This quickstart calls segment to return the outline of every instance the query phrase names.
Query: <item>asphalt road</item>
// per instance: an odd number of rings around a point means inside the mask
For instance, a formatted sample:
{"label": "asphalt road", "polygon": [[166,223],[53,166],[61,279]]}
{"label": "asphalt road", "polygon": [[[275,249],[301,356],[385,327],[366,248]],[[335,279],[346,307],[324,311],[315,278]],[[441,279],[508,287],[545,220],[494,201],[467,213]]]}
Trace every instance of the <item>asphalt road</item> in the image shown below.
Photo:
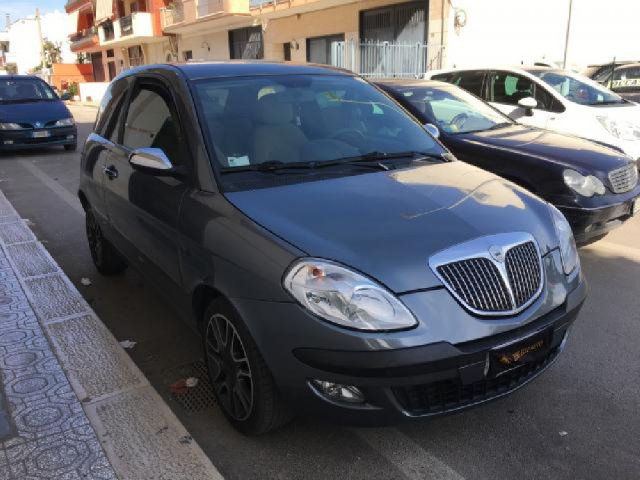
{"label": "asphalt road", "polygon": [[[590,294],[563,355],[542,377],[509,397],[466,412],[432,420],[378,429],[358,429],[333,425],[325,421],[300,418],[278,432],[257,438],[248,438],[233,432],[215,406],[193,413],[188,412],[169,395],[168,385],[180,377],[180,367],[200,358],[200,341],[131,268],[121,277],[101,277],[92,265],[84,234],[84,217],[75,196],[79,177],[79,154],[55,150],[0,156],[0,187],[21,215],[31,221],[33,230],[118,339],[138,342],[130,354],[226,478],[302,478],[309,480],[320,478],[499,479],[640,479],[640,219],[635,219],[594,246],[581,250],[582,264],[590,284]],[[87,107],[73,107],[82,138],[88,134],[97,110]],[[81,278],[90,278],[92,286],[81,285]]]}

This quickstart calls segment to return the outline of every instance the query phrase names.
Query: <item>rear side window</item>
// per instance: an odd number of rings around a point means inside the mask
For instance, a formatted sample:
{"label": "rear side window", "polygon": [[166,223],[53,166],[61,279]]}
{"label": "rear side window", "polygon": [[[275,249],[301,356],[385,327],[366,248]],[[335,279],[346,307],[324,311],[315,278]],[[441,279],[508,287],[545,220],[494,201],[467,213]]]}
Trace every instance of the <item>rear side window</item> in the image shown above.
{"label": "rear side window", "polygon": [[456,85],[479,97],[483,97],[483,91],[482,91],[484,76],[484,72],[475,71],[473,72],[462,72],[453,77],[451,83]]}
{"label": "rear side window", "polygon": [[449,73],[444,73],[442,74],[438,74],[431,77],[432,80],[446,82],[450,82],[453,76],[453,74]]}
{"label": "rear side window", "polygon": [[153,85],[143,85],[137,89],[129,103],[129,108],[127,113],[122,144],[132,150],[140,148],[161,148],[174,165],[179,165],[183,164],[184,143],[179,130],[177,120],[170,106],[172,104],[161,87]]}

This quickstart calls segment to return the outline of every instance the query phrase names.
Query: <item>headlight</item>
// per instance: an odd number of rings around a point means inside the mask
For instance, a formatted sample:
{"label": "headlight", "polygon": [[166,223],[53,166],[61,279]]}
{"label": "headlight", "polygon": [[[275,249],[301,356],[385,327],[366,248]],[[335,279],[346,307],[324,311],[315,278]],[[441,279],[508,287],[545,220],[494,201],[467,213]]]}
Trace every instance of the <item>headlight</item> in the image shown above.
{"label": "headlight", "polygon": [[65,119],[61,119],[57,121],[54,125],[54,127],[60,127],[73,126],[75,123],[73,118],[67,118]]}
{"label": "headlight", "polygon": [[561,256],[565,275],[568,275],[574,271],[579,264],[579,258],[571,227],[562,213],[558,209],[551,205],[549,205],[552,215],[557,236],[558,236]]}
{"label": "headlight", "polygon": [[330,261],[310,258],[296,262],[284,278],[284,288],[303,306],[316,315],[332,323],[353,329],[371,331],[386,331],[410,328],[418,323],[411,313],[393,294],[377,283],[362,275]]}
{"label": "headlight", "polygon": [[15,130],[22,129],[21,125],[20,125],[16,123],[0,123],[0,130]]}
{"label": "headlight", "polygon": [[566,185],[579,194],[587,197],[591,197],[595,194],[602,195],[605,193],[605,186],[597,177],[590,175],[585,176],[574,170],[566,169],[563,173],[563,178]]}
{"label": "headlight", "polygon": [[629,141],[636,140],[640,140],[640,128],[629,121],[615,120],[605,116],[597,116],[596,118],[605,129],[613,136],[619,139]]}

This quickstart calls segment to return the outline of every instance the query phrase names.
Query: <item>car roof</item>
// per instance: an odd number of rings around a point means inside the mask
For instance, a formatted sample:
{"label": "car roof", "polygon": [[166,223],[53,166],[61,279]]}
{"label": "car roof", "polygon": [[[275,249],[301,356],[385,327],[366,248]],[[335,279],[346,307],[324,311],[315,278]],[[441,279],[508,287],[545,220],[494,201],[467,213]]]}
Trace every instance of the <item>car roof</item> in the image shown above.
{"label": "car roof", "polygon": [[234,60],[230,61],[212,61],[146,65],[127,71],[128,76],[147,72],[156,72],[164,70],[178,70],[189,80],[193,80],[222,77],[258,76],[265,75],[335,75],[354,76],[352,72],[330,66],[304,63],[289,62]]}
{"label": "car roof", "polygon": [[372,82],[378,85],[391,87],[395,86],[414,87],[420,86],[427,87],[445,88],[449,89],[456,86],[450,83],[440,81],[423,79],[382,79],[380,80],[375,80]]}
{"label": "car roof", "polygon": [[628,63],[630,64],[619,65],[621,66],[616,66],[615,70],[617,71],[619,70],[623,70],[640,67],[640,63]]}
{"label": "car roof", "polygon": [[0,75],[0,79],[4,80],[8,79],[9,80],[32,79],[44,81],[43,79],[37,76],[33,75],[2,75],[1,77]]}

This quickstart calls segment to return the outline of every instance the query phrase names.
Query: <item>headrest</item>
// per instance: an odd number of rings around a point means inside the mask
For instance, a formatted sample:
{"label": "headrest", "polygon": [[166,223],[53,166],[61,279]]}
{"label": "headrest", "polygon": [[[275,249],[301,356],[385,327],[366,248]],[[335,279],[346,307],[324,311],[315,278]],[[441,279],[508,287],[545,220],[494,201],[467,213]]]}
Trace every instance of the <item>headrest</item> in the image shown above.
{"label": "headrest", "polygon": [[291,123],[294,118],[293,106],[285,100],[285,96],[280,94],[269,94],[259,99],[257,107],[257,119],[260,123],[270,125],[279,125]]}

